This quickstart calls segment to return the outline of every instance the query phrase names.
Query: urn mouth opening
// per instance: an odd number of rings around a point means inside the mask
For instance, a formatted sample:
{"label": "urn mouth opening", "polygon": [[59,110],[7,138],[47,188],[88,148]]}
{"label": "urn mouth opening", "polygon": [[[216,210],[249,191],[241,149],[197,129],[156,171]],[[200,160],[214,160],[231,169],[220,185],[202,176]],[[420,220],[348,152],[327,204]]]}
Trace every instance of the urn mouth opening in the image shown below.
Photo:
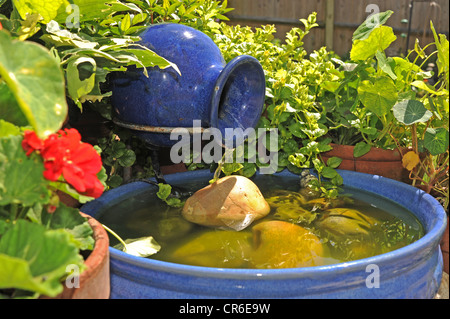
{"label": "urn mouth opening", "polygon": [[251,56],[246,55],[242,55],[233,59],[224,67],[217,80],[213,90],[212,99],[210,121],[211,127],[219,129],[222,135],[222,144],[225,146],[236,147],[240,144],[248,137],[248,133],[247,129],[256,127],[263,110],[265,94],[265,79],[264,72],[261,65],[258,60]]}

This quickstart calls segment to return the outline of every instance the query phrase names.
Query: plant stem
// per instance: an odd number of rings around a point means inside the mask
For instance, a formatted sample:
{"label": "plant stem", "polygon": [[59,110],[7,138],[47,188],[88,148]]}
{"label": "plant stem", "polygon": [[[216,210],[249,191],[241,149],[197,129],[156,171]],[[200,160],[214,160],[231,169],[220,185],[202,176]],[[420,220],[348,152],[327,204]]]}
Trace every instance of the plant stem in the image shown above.
{"label": "plant stem", "polygon": [[16,220],[18,209],[18,204],[14,203],[12,203],[10,209],[10,220],[12,221]]}
{"label": "plant stem", "polygon": [[105,229],[106,230],[116,238],[123,246],[123,251],[127,250],[126,249],[126,244],[119,235],[112,230],[108,227],[106,225],[102,224],[102,225]]}

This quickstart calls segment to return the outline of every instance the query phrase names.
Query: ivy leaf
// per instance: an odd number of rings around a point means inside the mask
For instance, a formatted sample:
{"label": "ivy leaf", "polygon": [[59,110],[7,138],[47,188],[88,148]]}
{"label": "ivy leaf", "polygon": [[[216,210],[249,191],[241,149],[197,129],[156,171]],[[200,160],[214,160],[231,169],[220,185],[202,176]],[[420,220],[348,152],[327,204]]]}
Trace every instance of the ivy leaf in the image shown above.
{"label": "ivy leaf", "polygon": [[358,61],[365,60],[369,58],[374,57],[377,51],[383,51],[390,46],[391,43],[397,39],[391,27],[379,26],[378,28],[374,29],[366,39],[362,40],[354,40],[350,54],[351,61]]}
{"label": "ivy leaf", "polygon": [[415,100],[404,100],[395,104],[393,107],[393,113],[395,118],[401,123],[406,125],[410,125],[418,122],[423,123],[427,122],[432,116],[432,112],[426,109],[423,103],[419,101]]}
{"label": "ivy leaf", "polygon": [[430,154],[435,156],[444,153],[448,150],[449,146],[449,131],[444,128],[439,128],[435,129],[431,128],[428,128],[425,133],[424,140],[424,145],[426,149],[430,152]]}
{"label": "ivy leaf", "polygon": [[381,77],[376,79],[375,83],[373,85],[369,80],[362,81],[357,90],[360,97],[361,102],[372,112],[381,117],[387,114],[391,109],[394,105],[398,99],[397,89],[394,83],[391,78],[385,77]]}
{"label": "ivy leaf", "polygon": [[48,50],[39,44],[28,41],[22,41],[12,40],[7,33],[0,31],[0,75],[14,96],[21,110],[29,123],[40,137],[42,138],[56,131],[60,128],[66,117],[67,113],[67,108],[65,92],[65,84],[61,69],[55,58],[51,56]]}

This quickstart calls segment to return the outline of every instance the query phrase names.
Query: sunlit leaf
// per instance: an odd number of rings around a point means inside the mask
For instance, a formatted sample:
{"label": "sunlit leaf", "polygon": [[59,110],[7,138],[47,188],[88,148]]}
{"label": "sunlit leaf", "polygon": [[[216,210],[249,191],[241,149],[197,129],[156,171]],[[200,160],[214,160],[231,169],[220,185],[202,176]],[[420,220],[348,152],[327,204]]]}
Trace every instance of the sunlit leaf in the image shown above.
{"label": "sunlit leaf", "polygon": [[65,92],[65,84],[62,72],[58,63],[54,57],[52,57],[48,50],[39,44],[28,41],[21,41],[13,40],[6,32],[0,31],[0,75],[15,98],[23,114],[29,123],[40,137],[45,137],[61,128],[62,124],[66,118],[67,112],[67,108]]}
{"label": "sunlit leaf", "polygon": [[389,112],[396,102],[398,98],[397,90],[394,83],[391,78],[385,77],[381,77],[376,79],[375,83],[372,84],[369,80],[363,81],[358,87],[358,91],[359,97],[362,103],[372,112],[379,116],[384,116]]}
{"label": "sunlit leaf", "polygon": [[355,40],[352,47],[350,54],[351,60],[356,61],[365,60],[374,56],[377,51],[383,51],[390,46],[391,43],[397,39],[391,27],[381,26],[372,31],[369,36],[363,40]]}
{"label": "sunlit leaf", "polygon": [[359,40],[363,40],[369,37],[373,30],[384,24],[389,18],[393,13],[393,11],[389,10],[388,11],[374,14],[370,15],[355,31],[352,38],[352,41]]}
{"label": "sunlit leaf", "polygon": [[151,235],[147,237],[143,237],[135,239],[128,239],[124,241],[126,245],[124,248],[122,244],[118,244],[118,245],[114,247],[127,253],[134,256],[143,257],[147,257],[152,255],[158,252],[162,248]]}
{"label": "sunlit leaf", "polygon": [[415,100],[405,100],[397,103],[393,106],[393,113],[396,119],[400,122],[406,125],[410,125],[419,122],[423,123],[429,120],[433,113],[426,109],[422,102]]}

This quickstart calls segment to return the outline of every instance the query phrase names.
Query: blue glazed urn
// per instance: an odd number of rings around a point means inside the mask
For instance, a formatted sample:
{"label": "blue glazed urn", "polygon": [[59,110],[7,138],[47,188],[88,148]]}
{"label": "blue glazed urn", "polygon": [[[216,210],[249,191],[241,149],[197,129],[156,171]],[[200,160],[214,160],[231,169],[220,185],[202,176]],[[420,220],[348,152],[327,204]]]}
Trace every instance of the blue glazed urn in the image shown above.
{"label": "blue glazed urn", "polygon": [[148,78],[138,68],[130,68],[125,72],[118,72],[113,81],[112,102],[117,124],[133,129],[135,133],[151,145],[168,148],[178,141],[169,139],[171,129],[180,127],[193,129],[193,120],[199,120],[202,128],[217,127],[225,138],[225,128],[245,130],[256,126],[263,109],[265,93],[265,79],[264,72],[258,60],[248,55],[238,56],[226,64],[218,47],[206,34],[185,25],[168,23],[149,26],[141,35],[142,39],[140,43],[176,65],[180,71],[181,75],[172,67],[162,69],[158,67],[148,68]]}

